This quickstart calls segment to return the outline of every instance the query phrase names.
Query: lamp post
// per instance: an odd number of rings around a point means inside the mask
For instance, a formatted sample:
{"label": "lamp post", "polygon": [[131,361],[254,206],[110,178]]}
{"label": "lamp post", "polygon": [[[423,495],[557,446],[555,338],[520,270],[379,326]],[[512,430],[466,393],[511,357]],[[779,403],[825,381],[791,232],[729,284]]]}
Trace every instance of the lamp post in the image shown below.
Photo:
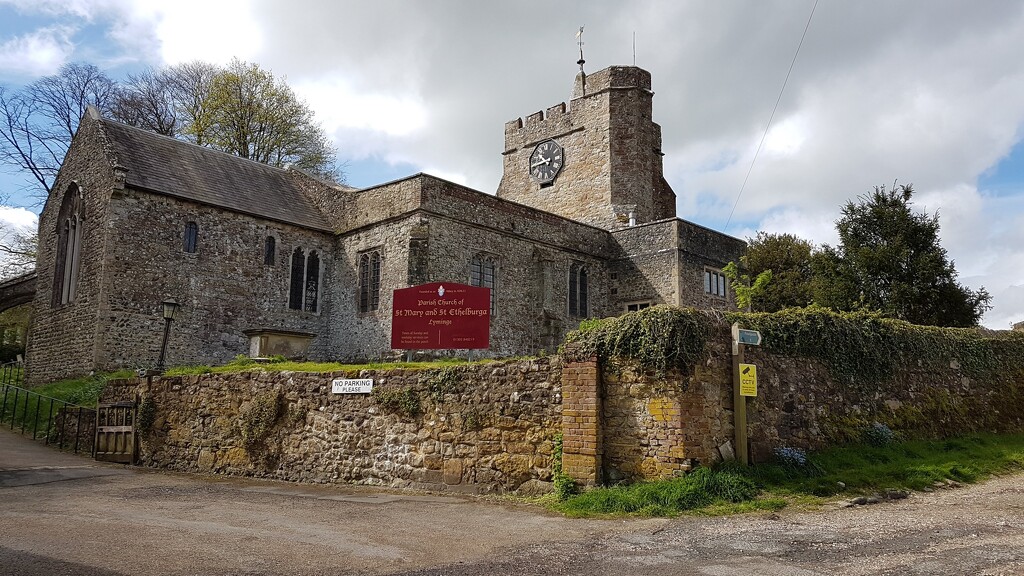
{"label": "lamp post", "polygon": [[162,302],[162,308],[165,324],[161,349],[156,368],[158,372],[163,372],[171,322],[172,322],[180,305],[173,298],[168,298]]}

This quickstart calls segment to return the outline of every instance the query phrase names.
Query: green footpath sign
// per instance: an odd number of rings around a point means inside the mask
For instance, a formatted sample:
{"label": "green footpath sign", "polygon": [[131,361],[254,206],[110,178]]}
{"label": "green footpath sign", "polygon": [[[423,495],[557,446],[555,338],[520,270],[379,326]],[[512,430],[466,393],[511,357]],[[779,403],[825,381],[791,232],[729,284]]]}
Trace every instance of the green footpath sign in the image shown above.
{"label": "green footpath sign", "polygon": [[761,345],[762,339],[761,333],[755,330],[740,329],[738,330],[737,341],[742,344],[759,346]]}

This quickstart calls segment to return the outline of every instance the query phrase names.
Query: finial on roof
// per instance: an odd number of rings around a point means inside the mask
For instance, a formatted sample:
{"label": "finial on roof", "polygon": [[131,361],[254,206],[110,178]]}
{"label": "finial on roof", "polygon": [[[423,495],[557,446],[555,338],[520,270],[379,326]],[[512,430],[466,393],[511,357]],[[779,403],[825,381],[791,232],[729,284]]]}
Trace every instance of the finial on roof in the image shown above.
{"label": "finial on roof", "polygon": [[580,67],[580,72],[583,73],[585,61],[583,53],[583,47],[584,43],[583,40],[584,26],[580,26],[578,33],[577,31],[576,37],[578,41],[580,53],[580,57],[577,63]]}
{"label": "finial on roof", "polygon": [[586,75],[584,69],[585,60],[583,53],[583,47],[584,43],[583,40],[584,26],[580,26],[579,30],[576,35],[578,41],[580,53],[580,57],[577,63],[580,67],[579,80],[580,95],[586,95]]}

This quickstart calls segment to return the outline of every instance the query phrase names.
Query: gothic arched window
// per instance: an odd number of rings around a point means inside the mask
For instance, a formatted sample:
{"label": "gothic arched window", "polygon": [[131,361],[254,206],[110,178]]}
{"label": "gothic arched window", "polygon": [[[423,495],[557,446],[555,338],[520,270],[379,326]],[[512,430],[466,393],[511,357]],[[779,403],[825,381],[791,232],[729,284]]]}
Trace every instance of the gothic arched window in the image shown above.
{"label": "gothic arched window", "polygon": [[54,306],[71,303],[75,300],[80,261],[84,217],[82,189],[76,184],[71,184],[66,191],[58,214],[57,229],[56,257],[54,263],[54,277],[51,304]]}
{"label": "gothic arched window", "polygon": [[301,310],[304,290],[305,256],[304,252],[301,247],[296,247],[292,254],[290,279],[289,302],[289,309]]}
{"label": "gothic arched window", "polygon": [[375,250],[360,255],[359,262],[359,312],[363,313],[377,310],[379,306],[379,297],[381,277],[381,257],[379,252]]}
{"label": "gothic arched window", "polygon": [[490,312],[492,316],[496,313],[496,267],[495,258],[489,255],[483,254],[477,254],[472,257],[470,265],[470,285],[479,287],[490,288]]}
{"label": "gothic arched window", "polygon": [[289,291],[289,308],[314,313],[318,311],[320,274],[320,259],[317,251],[311,250],[307,255],[301,247],[296,247],[292,254]]}
{"label": "gothic arched window", "polygon": [[318,304],[318,294],[320,275],[320,260],[317,251],[310,251],[306,264],[306,275],[303,310],[309,312],[316,312]]}
{"label": "gothic arched window", "polygon": [[570,316],[584,317],[588,317],[589,305],[588,272],[586,266],[579,263],[574,262],[570,264],[569,272],[568,295],[568,309]]}

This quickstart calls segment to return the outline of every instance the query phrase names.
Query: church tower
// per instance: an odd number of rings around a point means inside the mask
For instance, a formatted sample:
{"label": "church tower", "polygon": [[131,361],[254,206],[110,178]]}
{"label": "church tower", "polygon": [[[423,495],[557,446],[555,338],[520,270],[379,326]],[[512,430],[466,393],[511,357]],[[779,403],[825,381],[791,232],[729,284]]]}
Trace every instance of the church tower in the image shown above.
{"label": "church tower", "polygon": [[507,123],[505,129],[504,172],[496,194],[500,197],[602,228],[612,230],[675,216],[675,195],[663,176],[660,126],[652,121],[651,74],[633,66],[614,66],[589,75],[579,72],[568,109],[564,103]]}

